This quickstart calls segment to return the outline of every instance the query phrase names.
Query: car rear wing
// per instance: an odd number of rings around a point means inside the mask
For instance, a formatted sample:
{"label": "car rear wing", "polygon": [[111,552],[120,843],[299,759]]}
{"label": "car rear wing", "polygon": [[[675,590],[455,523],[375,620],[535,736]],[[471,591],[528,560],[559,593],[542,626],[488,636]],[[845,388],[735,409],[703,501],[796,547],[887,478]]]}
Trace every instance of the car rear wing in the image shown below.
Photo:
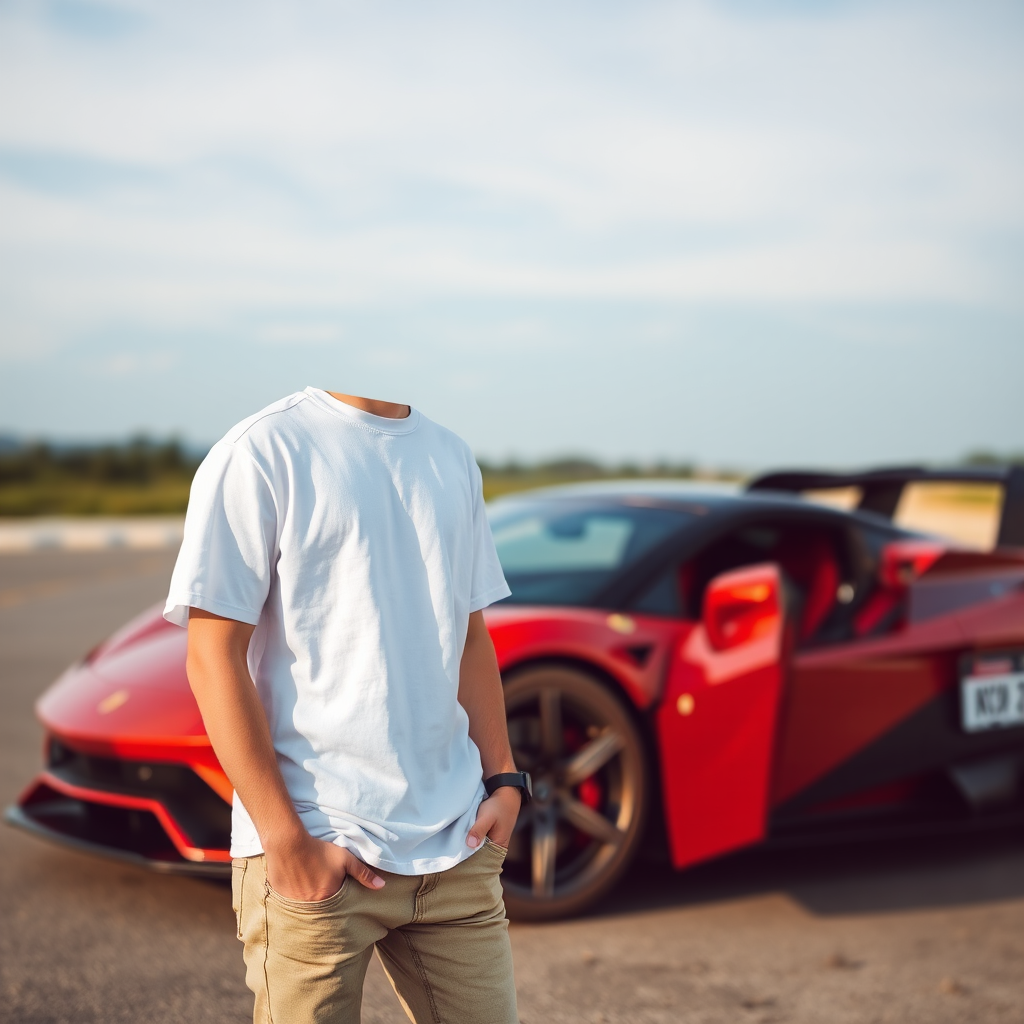
{"label": "car rear wing", "polygon": [[856,508],[892,519],[907,484],[920,482],[994,484],[1003,488],[1003,502],[996,547],[1024,547],[1024,466],[970,466],[950,469],[930,469],[922,467],[898,467],[851,473],[836,473],[794,470],[773,472],[756,478],[747,485],[747,491],[777,491],[797,493],[806,491],[859,488],[862,494]]}

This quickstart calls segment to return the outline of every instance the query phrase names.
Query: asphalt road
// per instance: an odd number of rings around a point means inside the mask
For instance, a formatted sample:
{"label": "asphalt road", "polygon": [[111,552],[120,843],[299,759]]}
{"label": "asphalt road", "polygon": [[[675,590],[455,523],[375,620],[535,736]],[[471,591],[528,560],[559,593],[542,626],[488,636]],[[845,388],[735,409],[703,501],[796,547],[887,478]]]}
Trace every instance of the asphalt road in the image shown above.
{"label": "asphalt road", "polygon": [[[523,1022],[548,1022],[807,1022],[889,1022],[1024,1022],[1024,836],[1006,835],[961,841],[783,854],[747,854],[682,874],[642,864],[597,914],[576,921],[512,928]],[[0,828],[0,1020],[21,1024],[242,1023],[252,1017],[226,886],[207,882],[169,878],[54,848],[9,828]],[[31,712],[34,699],[67,663],[163,593],[172,563],[171,554],[113,551],[92,553],[45,552],[0,557],[0,803],[9,804],[38,767],[40,731]],[[376,964],[367,979],[363,1021],[396,1023],[405,1019]]]}

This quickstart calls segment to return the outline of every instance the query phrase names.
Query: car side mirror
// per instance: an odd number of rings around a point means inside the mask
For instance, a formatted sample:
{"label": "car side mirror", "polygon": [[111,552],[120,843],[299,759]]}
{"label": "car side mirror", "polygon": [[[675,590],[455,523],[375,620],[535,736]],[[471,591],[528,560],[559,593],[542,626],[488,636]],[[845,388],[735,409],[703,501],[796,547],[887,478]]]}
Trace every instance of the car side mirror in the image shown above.
{"label": "car side mirror", "polygon": [[769,634],[778,627],[782,613],[781,579],[779,568],[774,564],[761,564],[723,573],[709,583],[705,592],[702,619],[710,646],[717,651],[726,651]]}

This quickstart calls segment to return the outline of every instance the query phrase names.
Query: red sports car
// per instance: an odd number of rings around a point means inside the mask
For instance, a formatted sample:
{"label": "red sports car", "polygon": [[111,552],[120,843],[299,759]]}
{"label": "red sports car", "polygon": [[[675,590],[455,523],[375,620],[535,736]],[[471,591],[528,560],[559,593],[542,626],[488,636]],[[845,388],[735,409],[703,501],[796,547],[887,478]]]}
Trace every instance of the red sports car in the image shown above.
{"label": "red sports car", "polygon": [[[1024,468],[948,471],[905,469],[846,475],[776,472],[739,491],[696,485],[632,482],[574,486],[514,495],[491,504],[492,525],[512,597],[486,612],[505,682],[509,728],[518,764],[533,775],[534,800],[521,815],[503,871],[507,907],[513,918],[542,919],[578,912],[606,892],[640,850],[666,843],[678,869],[745,846],[980,827],[1024,817]],[[216,875],[228,871],[231,788],[212,751],[185,676],[185,635],[154,607],[69,668],[37,704],[46,732],[45,767],[6,818],[45,838],[169,871]],[[926,480],[996,483],[1004,490],[995,550],[981,553],[895,527],[890,520],[906,484]],[[856,488],[860,504],[846,511],[800,497],[800,491]]]}

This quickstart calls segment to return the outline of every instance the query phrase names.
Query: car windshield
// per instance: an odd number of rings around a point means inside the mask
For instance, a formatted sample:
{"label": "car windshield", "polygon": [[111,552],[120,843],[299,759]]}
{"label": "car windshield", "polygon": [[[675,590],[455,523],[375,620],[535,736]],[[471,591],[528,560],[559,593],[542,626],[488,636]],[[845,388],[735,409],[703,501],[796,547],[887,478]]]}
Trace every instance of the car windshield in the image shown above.
{"label": "car windshield", "polygon": [[508,498],[489,506],[489,516],[499,558],[512,593],[508,603],[527,604],[590,605],[611,578],[679,529],[691,515],[685,511],[657,507],[613,505],[583,505],[577,500],[520,500]]}

